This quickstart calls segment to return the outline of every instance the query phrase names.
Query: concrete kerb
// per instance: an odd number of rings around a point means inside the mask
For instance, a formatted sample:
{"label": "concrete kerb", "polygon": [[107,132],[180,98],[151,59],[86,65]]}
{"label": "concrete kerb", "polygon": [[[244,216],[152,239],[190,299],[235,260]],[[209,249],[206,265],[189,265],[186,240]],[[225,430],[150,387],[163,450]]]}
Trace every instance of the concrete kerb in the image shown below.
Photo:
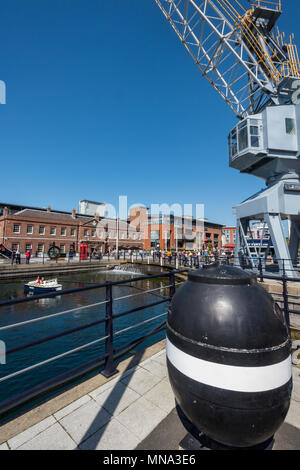
{"label": "concrete kerb", "polygon": [[64,274],[78,272],[85,272],[99,270],[112,269],[116,266],[127,264],[126,261],[120,260],[107,260],[103,262],[81,263],[58,263],[53,265],[45,264],[38,264],[15,266],[6,266],[4,270],[2,265],[0,268],[0,281],[15,279],[38,275],[51,275]]}

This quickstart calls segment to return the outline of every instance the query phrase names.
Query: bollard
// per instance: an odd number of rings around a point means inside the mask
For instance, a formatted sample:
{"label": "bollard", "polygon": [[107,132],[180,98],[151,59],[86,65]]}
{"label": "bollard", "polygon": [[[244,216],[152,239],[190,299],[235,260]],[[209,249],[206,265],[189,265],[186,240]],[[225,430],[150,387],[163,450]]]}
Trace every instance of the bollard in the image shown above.
{"label": "bollard", "polygon": [[284,420],[289,408],[292,385],[291,356],[291,344],[284,316],[269,294],[257,283],[256,277],[239,268],[214,264],[188,273],[188,280],[179,289],[173,297],[168,316],[167,331],[167,363],[170,382],[180,410],[193,427],[218,443],[237,448],[249,448],[263,443],[272,437]]}

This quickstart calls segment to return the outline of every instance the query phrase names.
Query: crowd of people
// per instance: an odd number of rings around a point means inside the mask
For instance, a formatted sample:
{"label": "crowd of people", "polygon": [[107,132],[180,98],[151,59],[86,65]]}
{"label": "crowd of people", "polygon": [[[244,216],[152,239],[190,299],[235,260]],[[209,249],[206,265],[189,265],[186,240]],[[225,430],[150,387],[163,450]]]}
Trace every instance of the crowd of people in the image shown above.
{"label": "crowd of people", "polygon": [[193,266],[198,265],[201,263],[210,263],[216,261],[220,256],[225,255],[225,251],[215,248],[210,249],[208,248],[197,250],[182,250],[178,251],[168,250],[152,250],[151,255],[155,258],[161,258],[165,260],[171,264],[174,260],[178,259],[180,265],[189,265]]}
{"label": "crowd of people", "polygon": [[[13,265],[14,263],[19,264],[21,264],[21,254],[19,250],[18,249],[16,250],[12,250],[11,255],[11,264]],[[32,255],[31,251],[27,251],[26,250],[25,255],[26,264],[29,264]]]}
{"label": "crowd of people", "polygon": [[[223,249],[213,248],[205,248],[197,250],[162,250],[158,249],[144,250],[135,250],[131,249],[118,251],[118,257],[139,257],[143,258],[149,256],[155,261],[165,260],[166,262],[175,263],[177,258],[180,265],[190,265],[194,266],[200,263],[209,263],[213,262],[221,256],[227,256]],[[21,255],[18,249],[11,252],[11,264],[21,264]],[[117,252],[115,248],[104,254],[113,258],[117,258]],[[26,251],[25,256],[25,261],[28,265],[32,256],[31,251]],[[93,257],[97,257],[101,259],[103,256],[102,251],[98,252],[96,251],[90,254]],[[74,254],[73,252],[68,256],[73,258]]]}
{"label": "crowd of people", "polygon": [[[198,250],[162,250],[158,249],[144,250],[119,250],[118,253],[119,258],[126,257],[133,257],[137,259],[140,258],[151,257],[155,261],[163,260],[170,264],[175,264],[177,258],[180,265],[188,265],[195,266],[200,264],[198,263],[210,263],[216,261],[221,256],[229,256],[223,249],[213,248],[205,248]],[[116,249],[111,249],[108,255],[115,259],[117,255]]]}

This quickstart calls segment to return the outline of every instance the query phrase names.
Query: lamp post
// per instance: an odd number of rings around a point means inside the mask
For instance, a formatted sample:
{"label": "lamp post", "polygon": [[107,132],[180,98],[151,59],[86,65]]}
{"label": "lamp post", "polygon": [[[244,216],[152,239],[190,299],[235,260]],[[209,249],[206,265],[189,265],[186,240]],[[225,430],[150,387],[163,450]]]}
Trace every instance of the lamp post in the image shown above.
{"label": "lamp post", "polygon": [[117,213],[117,217],[116,224],[117,229],[116,246],[116,259],[119,259],[119,218]]}

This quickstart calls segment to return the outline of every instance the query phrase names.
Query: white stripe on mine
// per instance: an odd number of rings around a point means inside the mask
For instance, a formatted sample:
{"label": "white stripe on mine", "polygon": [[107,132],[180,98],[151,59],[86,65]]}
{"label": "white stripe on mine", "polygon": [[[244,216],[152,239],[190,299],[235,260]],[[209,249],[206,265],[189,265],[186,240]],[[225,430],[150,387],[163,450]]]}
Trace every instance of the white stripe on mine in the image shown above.
{"label": "white stripe on mine", "polygon": [[167,337],[167,356],[172,365],[179,371],[186,376],[198,382],[211,386],[227,390],[242,392],[261,392],[275,389],[285,384],[290,380],[292,373],[292,369],[291,356],[276,364],[267,366],[255,367],[248,367],[232,366],[201,360],[182,351],[173,345]]}

